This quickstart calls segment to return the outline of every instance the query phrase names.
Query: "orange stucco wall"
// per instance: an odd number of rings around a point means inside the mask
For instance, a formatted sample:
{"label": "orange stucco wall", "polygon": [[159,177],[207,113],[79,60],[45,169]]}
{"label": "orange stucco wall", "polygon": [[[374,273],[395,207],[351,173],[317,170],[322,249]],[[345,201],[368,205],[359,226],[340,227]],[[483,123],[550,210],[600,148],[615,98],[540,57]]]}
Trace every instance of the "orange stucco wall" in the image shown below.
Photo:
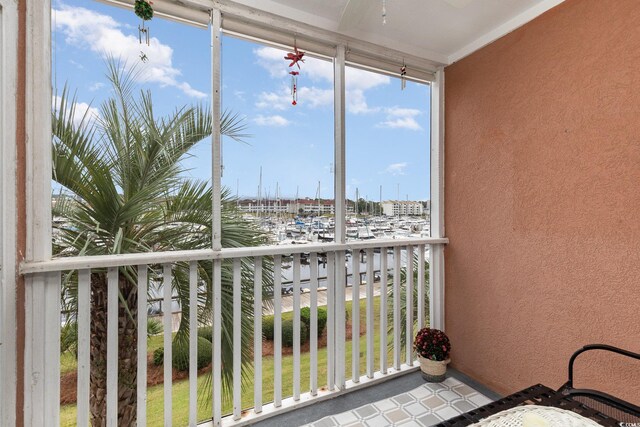
{"label": "orange stucco wall", "polygon": [[[568,0],[528,24],[446,69],[445,215],[446,233],[451,242],[446,249],[446,329],[453,342],[453,366],[503,394],[540,382],[557,389],[566,379],[566,364],[571,353],[586,343],[607,343],[640,352],[640,2],[636,0]],[[640,404],[640,362],[625,368],[619,360],[608,361],[598,356],[584,358],[576,374],[605,389]]]}

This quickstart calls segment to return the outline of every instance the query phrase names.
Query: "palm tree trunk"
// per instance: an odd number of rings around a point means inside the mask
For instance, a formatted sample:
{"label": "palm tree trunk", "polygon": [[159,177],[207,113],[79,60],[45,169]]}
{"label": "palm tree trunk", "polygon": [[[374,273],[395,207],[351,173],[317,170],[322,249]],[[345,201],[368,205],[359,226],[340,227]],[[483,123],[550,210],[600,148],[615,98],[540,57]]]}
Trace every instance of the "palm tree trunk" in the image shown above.
{"label": "palm tree trunk", "polygon": [[93,427],[101,427],[106,425],[106,385],[107,333],[107,282],[105,273],[93,273],[91,276],[91,313],[90,336],[90,409]]}
{"label": "palm tree trunk", "polygon": [[[137,361],[137,287],[121,275],[119,279],[119,287],[121,295],[126,302],[126,308],[119,299],[118,322],[118,426],[124,426],[135,425],[137,414],[137,397],[136,393]],[[92,292],[91,307],[90,344],[90,409],[93,427],[106,426],[107,342],[107,278],[105,273],[93,273],[91,279]]]}

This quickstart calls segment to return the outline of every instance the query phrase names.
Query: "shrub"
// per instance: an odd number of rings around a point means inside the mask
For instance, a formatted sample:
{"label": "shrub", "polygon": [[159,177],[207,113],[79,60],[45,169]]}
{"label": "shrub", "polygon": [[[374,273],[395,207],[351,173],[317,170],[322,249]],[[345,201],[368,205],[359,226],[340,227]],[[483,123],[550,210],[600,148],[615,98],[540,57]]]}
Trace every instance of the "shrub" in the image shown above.
{"label": "shrub", "polygon": [[[294,332],[293,319],[288,319],[283,321],[282,326],[282,346],[289,347],[293,346],[294,340]],[[300,338],[301,344],[307,341],[309,337],[309,332],[307,327],[304,322],[300,322]]]}
{"label": "shrub", "polygon": [[147,324],[147,335],[148,337],[161,334],[163,331],[163,325],[160,321],[153,319],[148,319]]}
{"label": "shrub", "polygon": [[212,342],[212,327],[210,326],[206,326],[204,327],[199,327],[197,333],[198,337],[202,337],[210,342]]}
{"label": "shrub", "polygon": [[262,323],[262,333],[265,339],[269,340],[273,340],[274,338],[274,317],[275,316],[272,315],[268,316],[263,316]]}
{"label": "shrub", "polygon": [[302,322],[305,323],[308,328],[310,328],[311,316],[311,312],[310,307],[303,307],[300,311],[300,317]]}
{"label": "shrub", "polygon": [[[317,316],[317,336],[320,337],[325,329],[327,321],[327,313],[326,309],[322,307],[318,307]],[[311,327],[311,311],[309,307],[302,308],[300,313],[301,317],[301,321],[307,326],[308,332],[310,335]]]}
{"label": "shrub", "polygon": [[318,307],[318,317],[317,321],[318,325],[318,336],[319,338],[322,334],[326,326],[327,320],[327,310],[324,308],[320,307],[319,309]]}
{"label": "shrub", "polygon": [[[187,338],[183,340],[175,340],[172,344],[172,364],[175,369],[182,371],[187,371],[189,368],[189,342]],[[197,368],[201,369],[209,365],[212,359],[212,343],[205,338],[199,336],[197,340]]]}
{"label": "shrub", "polygon": [[156,366],[160,366],[163,364],[164,356],[164,349],[165,348],[161,347],[154,350],[153,355],[153,364]]}

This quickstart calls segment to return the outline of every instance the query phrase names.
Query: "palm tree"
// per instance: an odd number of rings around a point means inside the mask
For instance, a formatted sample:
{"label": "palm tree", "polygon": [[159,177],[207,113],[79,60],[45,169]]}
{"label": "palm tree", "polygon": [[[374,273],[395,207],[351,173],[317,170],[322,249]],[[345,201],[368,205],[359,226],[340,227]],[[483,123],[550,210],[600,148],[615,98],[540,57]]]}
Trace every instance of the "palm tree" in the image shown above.
{"label": "palm tree", "polygon": [[[75,101],[65,86],[57,112],[53,112],[53,179],[63,188],[53,207],[56,223],[54,231],[54,253],[60,256],[98,255],[211,248],[211,187],[205,182],[185,178],[182,161],[196,144],[212,134],[211,111],[204,107],[184,107],[165,117],[155,117],[151,94],[147,91],[135,92],[136,70],[124,71],[124,65],[109,59],[107,75],[113,87],[113,95],[102,104],[98,119],[85,115],[79,125],[74,125]],[[136,378],[137,344],[137,270],[123,267],[119,269],[118,425],[134,425],[136,420],[136,382],[147,380]],[[107,282],[105,269],[94,269],[91,273],[90,380],[90,408],[93,426],[105,426],[106,408],[106,376]],[[253,246],[266,243],[267,236],[235,211],[235,204],[225,191],[221,218],[223,247]],[[248,355],[252,332],[253,288],[251,260],[243,260],[243,352]],[[182,306],[183,314],[178,337],[188,336],[188,265],[179,263],[174,266],[172,286]],[[211,262],[201,262],[197,268],[207,291],[199,297],[200,319],[211,319]],[[236,140],[243,140],[244,125],[237,115],[225,113],[221,118],[221,133]],[[76,310],[77,274],[70,272],[65,277],[62,299],[66,309]],[[222,354],[232,356],[232,316],[222,313]],[[232,310],[231,274],[227,266],[223,273],[222,307],[224,312]],[[232,364],[223,362],[223,381],[228,389]],[[157,282],[160,275],[159,266],[150,266],[150,283]]]}
{"label": "palm tree", "polygon": [[[414,336],[407,337],[406,321],[407,311],[407,294],[406,290],[407,278],[407,266],[401,268],[400,275],[400,287],[401,291],[399,296],[401,309],[400,314],[400,341],[401,351],[405,350],[407,345],[413,345]],[[419,275],[418,271],[419,265],[419,257],[418,253],[414,252],[413,257],[413,278],[412,301],[412,318],[414,322],[414,328],[417,327],[418,319],[418,283]],[[388,349],[392,351],[394,344],[392,339],[394,332],[393,328],[394,313],[393,309],[394,305],[394,293],[392,283],[392,278],[389,278],[389,285],[387,291],[387,301]],[[429,321],[429,289],[430,285],[429,270],[429,262],[425,260],[424,267],[425,299],[423,316],[428,327]]]}

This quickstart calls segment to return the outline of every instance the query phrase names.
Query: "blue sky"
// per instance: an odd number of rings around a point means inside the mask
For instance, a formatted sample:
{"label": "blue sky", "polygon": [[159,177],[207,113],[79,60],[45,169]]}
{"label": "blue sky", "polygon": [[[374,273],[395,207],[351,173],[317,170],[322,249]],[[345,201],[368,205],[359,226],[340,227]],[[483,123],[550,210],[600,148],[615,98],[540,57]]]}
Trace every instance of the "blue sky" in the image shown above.
{"label": "blue sky", "polygon": [[[323,198],[333,198],[333,99],[332,66],[330,62],[307,56],[298,76],[298,105],[291,106],[289,67],[284,52],[255,43],[224,36],[222,40],[222,107],[243,116],[251,136],[245,145],[228,139],[223,142],[224,171],[223,184],[243,196],[256,197],[261,167],[264,193],[273,196],[278,185],[282,197],[315,197],[319,181]],[[92,114],[99,114],[96,108],[110,93],[105,75],[105,57],[112,55],[142,67],[141,87],[152,90],[157,114],[168,114],[180,106],[210,102],[210,31],[156,18],[146,24],[150,27],[151,45],[139,44],[137,28],[140,20],[130,11],[87,0],[53,0],[54,84],[60,92],[66,81],[78,93],[79,113],[91,107]],[[398,79],[348,67],[346,71],[346,104],[347,196],[354,199],[357,188],[361,197],[378,200],[380,184],[383,199],[427,200],[429,195],[429,86],[409,82],[403,92]],[[192,157],[185,159],[189,177],[209,180],[211,172],[211,141],[205,140],[196,147]],[[149,60],[142,64],[139,57],[143,51]]]}

